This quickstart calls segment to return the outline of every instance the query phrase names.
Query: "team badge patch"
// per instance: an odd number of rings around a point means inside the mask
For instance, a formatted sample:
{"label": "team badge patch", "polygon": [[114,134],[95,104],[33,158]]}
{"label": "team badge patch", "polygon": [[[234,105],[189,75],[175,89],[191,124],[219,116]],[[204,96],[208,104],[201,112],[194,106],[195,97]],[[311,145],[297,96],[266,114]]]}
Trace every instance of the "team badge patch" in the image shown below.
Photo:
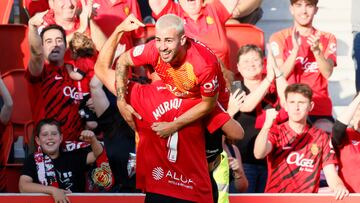
{"label": "team badge patch", "polygon": [[142,54],[144,50],[145,45],[143,44],[141,45],[139,45],[134,48],[133,52],[133,56],[136,57]]}
{"label": "team badge patch", "polygon": [[207,16],[206,19],[207,24],[212,25],[210,24],[214,24],[214,20],[213,17],[209,16]]}
{"label": "team badge patch", "polygon": [[318,154],[319,152],[319,146],[318,148],[317,144],[312,144],[311,148],[311,152],[314,156]]}
{"label": "team badge patch", "polygon": [[280,54],[279,45],[275,42],[271,42],[270,46],[274,56],[278,56]]}
{"label": "team badge patch", "polygon": [[127,5],[124,9],[124,12],[126,16],[128,16],[130,12],[130,10],[128,6]]}
{"label": "team badge patch", "polygon": [[92,179],[96,185],[102,187],[102,188],[106,188],[112,185],[112,175],[109,163],[102,163],[101,166],[93,170],[92,174],[91,175]]}

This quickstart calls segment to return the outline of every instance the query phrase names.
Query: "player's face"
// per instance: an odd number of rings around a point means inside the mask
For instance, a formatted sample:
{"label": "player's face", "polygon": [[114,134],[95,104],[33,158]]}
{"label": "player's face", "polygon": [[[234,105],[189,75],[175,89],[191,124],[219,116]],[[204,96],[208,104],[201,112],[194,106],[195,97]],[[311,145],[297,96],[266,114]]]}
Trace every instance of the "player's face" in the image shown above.
{"label": "player's face", "polygon": [[75,15],[76,7],[77,3],[76,0],[50,0],[49,3],[50,3],[50,7],[54,10],[54,15],[56,20],[69,21],[73,21]]}
{"label": "player's face", "polygon": [[200,13],[202,6],[203,1],[201,0],[179,0],[179,2],[184,11],[189,15],[196,15]]}
{"label": "player's face", "polygon": [[155,42],[157,50],[158,50],[161,58],[164,62],[169,63],[175,62],[181,49],[184,44],[184,40],[185,36],[184,35],[180,36],[180,35],[176,30],[175,28],[168,28],[166,29],[157,29],[156,32]]}
{"label": "player's face", "polygon": [[306,1],[304,0],[300,0],[290,6],[290,11],[293,16],[295,24],[296,25],[305,27],[309,27],[312,26],[312,22],[315,14],[317,13],[318,7],[314,5],[310,4]]}
{"label": "player's face", "polygon": [[245,79],[256,79],[261,78],[262,75],[261,74],[263,67],[263,60],[259,54],[255,51],[250,51],[246,53],[241,55],[239,58],[239,60],[237,66],[238,70]]}
{"label": "player's face", "polygon": [[65,42],[61,32],[59,30],[55,29],[50,29],[45,32],[43,36],[43,45],[44,53],[48,61],[51,63],[57,64],[63,62],[66,47],[65,46]]}
{"label": "player's face", "polygon": [[299,93],[288,93],[285,106],[285,110],[288,112],[289,120],[293,121],[294,122],[306,122],[307,117],[308,113],[312,110],[314,104],[310,100]]}
{"label": "player's face", "polygon": [[58,156],[59,152],[59,148],[62,140],[62,136],[59,131],[56,125],[52,125],[46,124],[42,126],[38,136],[34,137],[37,143],[41,148],[43,152],[44,153],[48,155],[52,158],[56,158]]}

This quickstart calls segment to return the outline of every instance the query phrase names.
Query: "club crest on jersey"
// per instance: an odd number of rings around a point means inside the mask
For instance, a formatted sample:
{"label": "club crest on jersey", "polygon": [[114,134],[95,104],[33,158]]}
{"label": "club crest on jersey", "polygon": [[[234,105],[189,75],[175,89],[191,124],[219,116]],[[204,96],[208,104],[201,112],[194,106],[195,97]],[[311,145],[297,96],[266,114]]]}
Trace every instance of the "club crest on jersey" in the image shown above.
{"label": "club crest on jersey", "polygon": [[214,24],[214,18],[210,16],[207,16],[206,19],[206,23],[209,25]]}
{"label": "club crest on jersey", "polygon": [[128,16],[130,12],[130,10],[128,6],[127,5],[124,9],[124,12],[126,16]]}
{"label": "club crest on jersey", "polygon": [[313,143],[315,144],[312,144],[311,149],[310,149],[312,154],[315,156],[319,153],[319,146],[318,148],[317,144]]}

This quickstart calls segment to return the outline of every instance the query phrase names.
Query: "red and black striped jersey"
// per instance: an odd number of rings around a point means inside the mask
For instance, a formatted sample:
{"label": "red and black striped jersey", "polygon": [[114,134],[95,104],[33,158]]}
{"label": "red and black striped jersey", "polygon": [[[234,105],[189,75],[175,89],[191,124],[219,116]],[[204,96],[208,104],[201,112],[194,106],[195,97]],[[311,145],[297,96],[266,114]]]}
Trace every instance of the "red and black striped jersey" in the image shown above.
{"label": "red and black striped jersey", "polygon": [[276,193],[313,193],[318,191],[320,179],[320,171],[325,165],[337,163],[335,152],[332,148],[330,136],[321,130],[307,125],[301,134],[298,134],[289,127],[288,122],[279,125],[275,125],[270,129],[268,140],[272,143],[273,149],[267,156],[268,168],[268,178],[265,190],[265,192]]}
{"label": "red and black striped jersey", "polygon": [[[36,123],[43,118],[53,118],[61,123],[61,130],[63,134],[63,141],[74,140],[78,140],[81,131],[83,130],[84,124],[78,112],[79,110],[79,93],[76,87],[74,87],[74,83],[68,74],[64,67],[58,67],[48,64],[44,66],[42,74],[38,77],[32,76],[28,69],[26,72],[26,78],[30,82],[29,93],[32,101],[30,101],[32,109],[36,111],[32,114],[36,116],[34,119]],[[37,97],[33,96],[37,94]]]}

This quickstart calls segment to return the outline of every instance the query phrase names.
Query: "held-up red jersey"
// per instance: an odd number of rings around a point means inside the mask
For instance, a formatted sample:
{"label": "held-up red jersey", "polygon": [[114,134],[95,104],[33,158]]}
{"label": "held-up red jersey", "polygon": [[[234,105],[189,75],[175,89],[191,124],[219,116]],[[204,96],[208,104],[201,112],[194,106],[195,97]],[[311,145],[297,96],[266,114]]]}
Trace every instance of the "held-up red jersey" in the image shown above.
{"label": "held-up red jersey", "polygon": [[[313,91],[313,100],[315,104],[314,108],[310,113],[310,115],[325,116],[332,116],[332,104],[328,89],[328,81],[320,72],[318,65],[307,41],[307,37],[303,36],[300,36],[301,40],[301,44],[295,63],[294,71],[289,75],[288,80],[289,84],[296,83],[304,83],[309,85]],[[288,28],[273,34],[270,38],[271,47],[275,57],[285,61],[289,56],[293,48],[292,41],[292,33],[293,28]],[[313,28],[312,34],[320,33],[320,48],[326,59],[331,59],[334,63],[335,67],[337,62],[336,57],[336,39],[334,35],[329,33],[323,32]]]}
{"label": "held-up red jersey", "polygon": [[268,140],[272,143],[273,149],[267,156],[268,170],[268,177],[265,192],[274,193],[314,193],[318,191],[320,180],[320,172],[323,167],[329,164],[336,164],[337,162],[335,153],[331,146],[330,142],[331,140],[329,135],[319,129],[308,126],[306,126],[302,134],[297,134],[289,127],[288,122],[282,124],[273,126],[269,132]]}
{"label": "held-up red jersey", "polygon": [[[160,194],[190,201],[207,203],[212,201],[212,194],[210,181],[208,173],[205,151],[205,144],[204,129],[200,119],[186,126],[168,138],[160,138],[151,128],[152,122],[171,122],[200,101],[200,99],[183,99],[176,97],[166,89],[165,85],[160,80],[150,85],[142,85],[134,83],[130,84],[128,90],[128,103],[133,106],[135,110],[141,114],[142,120],[135,119],[136,128],[140,137],[137,150],[137,166],[136,170],[137,180],[137,187],[147,192]],[[227,114],[221,115],[221,112],[218,117],[223,119],[216,119],[210,124],[210,128],[216,129],[223,125],[229,118]]]}
{"label": "held-up red jersey", "polygon": [[187,54],[181,66],[177,67],[172,67],[171,64],[164,62],[159,55],[159,53],[155,45],[155,39],[145,44],[137,46],[130,50],[130,55],[135,66],[151,65],[164,83],[166,84],[168,89],[176,96],[182,98],[200,98],[201,96],[212,97],[219,93],[218,100],[223,107],[226,108],[228,103],[229,95],[228,91],[225,86],[225,81],[222,74],[220,66],[215,56],[206,46],[199,42],[192,39],[188,38],[187,43]]}

